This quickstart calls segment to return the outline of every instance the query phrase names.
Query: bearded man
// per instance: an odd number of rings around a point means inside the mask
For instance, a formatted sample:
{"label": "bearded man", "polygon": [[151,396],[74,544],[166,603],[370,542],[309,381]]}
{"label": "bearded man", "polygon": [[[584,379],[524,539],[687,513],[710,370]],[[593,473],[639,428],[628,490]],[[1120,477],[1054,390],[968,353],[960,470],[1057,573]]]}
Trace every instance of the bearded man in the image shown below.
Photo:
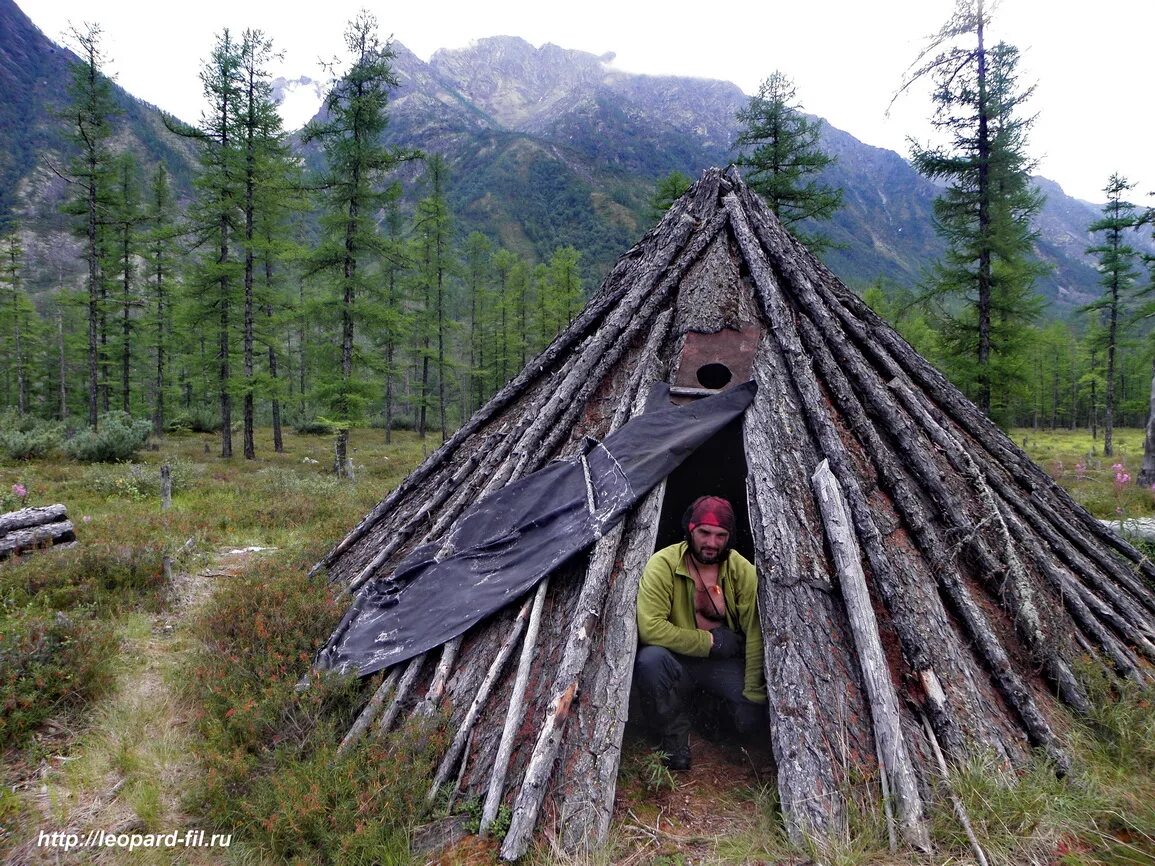
{"label": "bearded man", "polygon": [[657,551],[648,561],[639,584],[637,614],[640,647],[635,660],[634,685],[645,720],[659,734],[666,767],[684,773],[691,765],[689,734],[691,723],[688,709],[698,689],[718,697],[738,735],[747,735],[766,725],[766,694],[763,664],[763,645],[756,605],[757,577],[753,564],[728,546],[734,533],[734,512],[730,503],[721,497],[703,496],[693,502],[682,519],[686,540]]}

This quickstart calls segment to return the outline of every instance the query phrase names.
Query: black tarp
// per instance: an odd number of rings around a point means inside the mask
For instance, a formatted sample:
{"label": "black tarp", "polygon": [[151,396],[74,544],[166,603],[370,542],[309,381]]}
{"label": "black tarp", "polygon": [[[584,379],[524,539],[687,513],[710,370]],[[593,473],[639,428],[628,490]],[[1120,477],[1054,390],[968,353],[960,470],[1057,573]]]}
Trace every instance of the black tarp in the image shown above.
{"label": "black tarp", "polygon": [[660,382],[650,393],[646,410],[600,442],[588,439],[582,455],[554,463],[495,492],[471,506],[442,541],[419,546],[405,558],[391,575],[367,582],[316,660],[316,667],[366,675],[411,658],[448,641],[525,594],[566,560],[590,546],[618,523],[633,506],[695,450],[746,410],[757,388],[753,381],[683,406],[671,406],[668,387]]}

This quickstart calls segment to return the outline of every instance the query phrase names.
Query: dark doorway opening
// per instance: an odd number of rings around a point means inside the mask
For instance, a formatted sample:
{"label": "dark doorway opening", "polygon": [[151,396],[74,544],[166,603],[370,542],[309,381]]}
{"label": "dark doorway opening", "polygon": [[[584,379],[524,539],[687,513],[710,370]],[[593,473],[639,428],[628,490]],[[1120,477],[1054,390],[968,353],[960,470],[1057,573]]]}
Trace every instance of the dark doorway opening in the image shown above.
{"label": "dark doorway opening", "polygon": [[752,535],[750,529],[746,490],[747,465],[744,454],[742,419],[738,418],[720,431],[688,457],[667,479],[662,511],[657,532],[657,549],[679,542],[684,538],[681,522],[685,510],[699,496],[714,495],[723,497],[730,501],[735,511],[736,531],[731,543],[733,548],[753,562],[754,556]]}

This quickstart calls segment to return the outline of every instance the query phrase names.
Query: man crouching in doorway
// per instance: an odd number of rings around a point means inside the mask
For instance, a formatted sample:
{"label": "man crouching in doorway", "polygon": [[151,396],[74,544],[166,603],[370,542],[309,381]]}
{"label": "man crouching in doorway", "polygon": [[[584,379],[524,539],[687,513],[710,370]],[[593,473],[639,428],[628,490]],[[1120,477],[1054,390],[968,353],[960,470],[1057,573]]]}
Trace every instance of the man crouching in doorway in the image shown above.
{"label": "man crouching in doorway", "polygon": [[637,616],[640,646],[635,662],[634,682],[645,722],[659,732],[665,765],[673,771],[688,772],[691,764],[689,737],[691,722],[688,710],[696,690],[704,690],[720,699],[738,735],[747,735],[766,725],[766,692],[763,665],[763,644],[756,606],[757,577],[754,566],[741,554],[728,548],[734,531],[734,510],[726,499],[708,495],[695,500],[682,518],[687,540],[657,551],[647,562],[638,589]]}

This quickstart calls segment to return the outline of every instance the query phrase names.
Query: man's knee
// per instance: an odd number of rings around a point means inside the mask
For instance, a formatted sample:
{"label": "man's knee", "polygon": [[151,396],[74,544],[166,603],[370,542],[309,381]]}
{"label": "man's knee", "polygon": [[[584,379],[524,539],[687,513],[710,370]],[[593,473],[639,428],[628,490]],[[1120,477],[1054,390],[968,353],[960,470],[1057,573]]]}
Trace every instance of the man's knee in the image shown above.
{"label": "man's knee", "polygon": [[639,648],[635,660],[635,684],[644,694],[667,690],[679,683],[682,677],[682,666],[673,653],[664,647],[647,645]]}
{"label": "man's knee", "polygon": [[737,734],[742,737],[748,737],[767,727],[767,710],[766,705],[749,701],[743,698],[739,702],[731,702],[731,711],[733,724]]}

